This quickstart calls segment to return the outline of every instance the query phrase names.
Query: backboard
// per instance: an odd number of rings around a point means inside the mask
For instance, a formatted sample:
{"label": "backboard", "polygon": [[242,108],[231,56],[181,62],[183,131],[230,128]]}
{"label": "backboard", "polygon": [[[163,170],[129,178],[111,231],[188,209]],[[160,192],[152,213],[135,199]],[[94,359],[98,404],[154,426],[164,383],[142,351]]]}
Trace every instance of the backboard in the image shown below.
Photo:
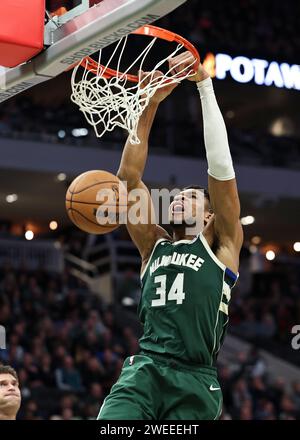
{"label": "backboard", "polygon": [[81,59],[113,43],[119,39],[142,26],[153,22],[175,9],[188,0],[78,0],[76,6],[65,14],[61,16],[48,17],[48,22],[45,27],[44,50],[31,61],[10,69],[0,69],[0,103],[42,82],[49,80],[67,70],[78,63]]}

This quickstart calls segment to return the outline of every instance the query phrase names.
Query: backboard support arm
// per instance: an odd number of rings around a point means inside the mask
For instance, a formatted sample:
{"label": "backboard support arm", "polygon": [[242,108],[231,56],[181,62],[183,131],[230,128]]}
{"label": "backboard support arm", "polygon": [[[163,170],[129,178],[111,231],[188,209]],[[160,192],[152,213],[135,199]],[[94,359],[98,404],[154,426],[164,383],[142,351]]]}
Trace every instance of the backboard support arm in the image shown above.
{"label": "backboard support arm", "polygon": [[57,28],[52,30],[51,45],[29,62],[11,69],[4,69],[0,76],[0,102],[3,102],[34,86],[57,76],[76,64],[83,58],[113,43],[125,35],[144,25],[151,23],[166,15],[188,0],[105,0],[100,3],[69,20]]}

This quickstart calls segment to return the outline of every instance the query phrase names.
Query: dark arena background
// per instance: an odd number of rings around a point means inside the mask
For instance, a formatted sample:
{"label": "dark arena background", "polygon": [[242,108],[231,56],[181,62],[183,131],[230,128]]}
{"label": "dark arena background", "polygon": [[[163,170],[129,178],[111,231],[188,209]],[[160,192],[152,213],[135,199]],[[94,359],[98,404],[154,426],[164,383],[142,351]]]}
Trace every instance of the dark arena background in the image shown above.
{"label": "dark arena background", "polygon": [[[103,401],[118,378],[125,358],[139,351],[138,341],[142,330],[137,317],[137,308],[140,297],[140,258],[124,226],[106,235],[89,235],[72,226],[65,211],[65,193],[72,180],[84,171],[100,169],[116,173],[126,136],[122,130],[117,130],[99,139],[70,99],[70,71],[0,104],[0,326],[5,335],[0,351],[0,361],[15,368],[19,376],[22,404],[17,419],[22,420],[87,420],[96,418]],[[275,1],[243,0],[214,1],[188,0],[185,4],[154,24],[186,36],[199,50],[202,60],[213,60],[214,88],[226,123],[239,189],[245,238],[240,264],[240,279],[232,294],[228,333],[218,359],[218,372],[224,398],[221,420],[295,420],[300,418],[300,84],[299,54],[300,50],[300,2],[296,0]],[[193,84],[185,81],[160,108],[151,134],[149,158],[145,173],[145,182],[151,188],[181,188],[192,183],[207,185],[207,174],[200,103]],[[73,1],[47,1],[48,12],[63,5],[71,9]]]}

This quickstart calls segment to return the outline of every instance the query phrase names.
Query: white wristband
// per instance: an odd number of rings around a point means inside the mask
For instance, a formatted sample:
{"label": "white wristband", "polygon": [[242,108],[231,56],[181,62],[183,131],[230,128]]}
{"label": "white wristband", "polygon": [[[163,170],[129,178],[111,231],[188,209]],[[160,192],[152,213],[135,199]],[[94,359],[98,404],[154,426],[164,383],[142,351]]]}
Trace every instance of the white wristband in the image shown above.
{"label": "white wristband", "polygon": [[235,174],[228,142],[227,132],[225,124],[215,96],[211,78],[208,78],[196,84],[200,95],[202,108],[204,131],[204,139],[208,164],[208,174],[218,180],[225,181],[235,178]]}
{"label": "white wristband", "polygon": [[202,99],[209,94],[214,94],[212,79],[209,77],[205,79],[197,83],[196,83],[200,96],[201,100]]}

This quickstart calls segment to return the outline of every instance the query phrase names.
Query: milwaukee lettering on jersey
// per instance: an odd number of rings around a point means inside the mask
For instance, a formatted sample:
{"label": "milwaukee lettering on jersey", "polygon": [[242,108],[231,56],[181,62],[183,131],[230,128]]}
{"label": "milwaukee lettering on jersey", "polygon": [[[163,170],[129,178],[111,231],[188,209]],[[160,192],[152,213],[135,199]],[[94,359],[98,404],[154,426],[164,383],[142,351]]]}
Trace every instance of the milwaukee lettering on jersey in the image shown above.
{"label": "milwaukee lettering on jersey", "polygon": [[153,261],[150,267],[150,276],[160,267],[166,267],[170,265],[182,266],[191,268],[195,271],[199,271],[203,264],[204,263],[203,259],[194,254],[185,253],[181,254],[175,252],[171,255],[166,255],[159,257]]}

